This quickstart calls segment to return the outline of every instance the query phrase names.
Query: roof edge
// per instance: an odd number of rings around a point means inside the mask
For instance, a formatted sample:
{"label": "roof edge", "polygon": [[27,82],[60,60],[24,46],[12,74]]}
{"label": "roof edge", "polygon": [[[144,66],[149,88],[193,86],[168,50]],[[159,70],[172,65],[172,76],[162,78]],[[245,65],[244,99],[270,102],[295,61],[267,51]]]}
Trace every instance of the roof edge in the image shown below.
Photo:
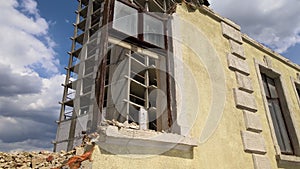
{"label": "roof edge", "polygon": [[[292,67],[298,71],[300,71],[300,65],[296,64],[280,54],[267,47],[250,37],[246,34],[242,33],[242,37],[243,41],[248,43],[258,49],[266,53],[276,59]],[[200,6],[202,7],[198,8],[200,12],[207,15],[213,19],[219,22],[224,22],[229,25],[233,27],[235,29],[239,31],[241,30],[241,27],[237,24],[227,18],[223,17],[216,13],[210,8],[206,6]]]}

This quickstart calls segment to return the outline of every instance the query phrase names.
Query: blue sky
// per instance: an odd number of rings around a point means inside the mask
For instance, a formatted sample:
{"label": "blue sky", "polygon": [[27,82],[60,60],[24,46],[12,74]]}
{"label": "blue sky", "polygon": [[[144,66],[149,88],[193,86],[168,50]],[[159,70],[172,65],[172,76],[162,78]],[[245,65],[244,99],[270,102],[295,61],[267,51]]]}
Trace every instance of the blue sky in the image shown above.
{"label": "blue sky", "polygon": [[45,0],[37,0],[38,6],[37,6],[40,12],[41,16],[43,16],[49,23],[50,21],[49,33],[51,37],[57,44],[54,49],[58,53],[58,57],[60,61],[60,71],[64,73],[65,73],[64,67],[66,67],[68,62],[68,57],[67,53],[71,48],[71,43],[70,39],[73,35],[73,28],[72,23],[76,22],[75,21],[75,14],[74,12],[77,8],[77,0],[50,0],[52,1]]}
{"label": "blue sky", "polygon": [[[0,38],[0,112],[0,151],[52,149],[51,141],[54,140],[56,132],[56,121],[58,117],[60,107],[58,103],[61,99],[62,95],[62,89],[61,84],[64,80],[65,67],[67,66],[68,57],[67,53],[70,49],[72,43],[69,39],[73,34],[73,28],[72,24],[75,20],[75,16],[74,12],[77,7],[77,0],[5,0],[0,3]],[[211,0],[211,6],[215,11],[241,25],[243,32],[271,47],[296,63],[300,64],[300,40],[299,36],[300,30],[300,2],[296,0],[265,0],[261,2],[257,0],[250,1],[224,0],[222,2],[215,0]]]}
{"label": "blue sky", "polygon": [[0,7],[1,14],[0,17],[0,36],[2,37],[0,41],[0,77],[2,80],[0,82],[0,151],[52,149],[51,141],[54,140],[57,126],[55,122],[58,118],[59,111],[60,107],[58,103],[61,99],[62,95],[62,89],[61,85],[65,78],[65,72],[64,68],[67,64],[68,58],[67,52],[70,50],[71,44],[70,38],[73,33],[73,28],[72,24],[75,19],[74,11],[77,9],[77,0],[71,0],[6,0],[1,2]]}
{"label": "blue sky", "polygon": [[298,43],[296,44],[288,49],[288,50],[282,53],[281,54],[289,59],[294,62],[298,64],[299,66],[300,64],[300,44]]}

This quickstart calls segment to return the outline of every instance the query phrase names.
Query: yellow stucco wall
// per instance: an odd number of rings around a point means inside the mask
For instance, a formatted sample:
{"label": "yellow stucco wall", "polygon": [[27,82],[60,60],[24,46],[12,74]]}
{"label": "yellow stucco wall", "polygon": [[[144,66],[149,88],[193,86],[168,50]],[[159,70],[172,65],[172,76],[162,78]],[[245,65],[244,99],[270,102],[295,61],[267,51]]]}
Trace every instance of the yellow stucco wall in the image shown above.
{"label": "yellow stucco wall", "polygon": [[[227,55],[230,51],[230,46],[228,40],[223,36],[220,22],[198,10],[193,11],[189,11],[185,5],[178,5],[175,15],[199,30],[188,32],[189,27],[186,25],[177,25],[184,38],[193,41],[199,38],[194,34],[188,35],[185,33],[201,33],[206,39],[205,43],[208,41],[213,48],[220,64],[224,66],[222,68],[225,78],[225,89],[226,101],[224,105],[224,111],[216,129],[208,140],[200,144],[190,152],[186,152],[177,150],[173,150],[160,155],[156,155],[148,157],[134,158],[115,155],[109,153],[97,147],[93,155],[93,159],[92,168],[99,168],[114,169],[125,168],[170,168],[221,169],[253,169],[254,167],[251,154],[244,151],[241,135],[241,131],[246,131],[242,110],[236,108],[232,89],[237,87],[235,73],[228,68]],[[298,70],[268,54],[248,43],[243,42],[243,45],[250,70],[250,76],[254,90],[254,94],[257,104],[258,114],[262,123],[263,130],[262,134],[265,140],[267,149],[267,155],[271,162],[272,168],[278,168],[295,169],[300,167],[288,165],[278,167],[278,164],[275,158],[275,151],[273,142],[261,92],[262,92],[257,74],[254,58],[263,63],[263,56],[267,54],[272,61],[273,68],[281,73],[284,87],[286,88],[287,101],[297,122],[296,127],[300,127],[300,109],[293,85],[290,79],[291,76],[296,79],[296,74]],[[207,118],[210,112],[212,101],[212,81],[206,80],[211,78],[208,72],[208,66],[214,67],[215,63],[206,64],[197,53],[184,43],[183,42],[181,48],[182,58],[182,62],[188,67],[192,74],[196,83],[199,97],[198,103],[196,106],[192,96],[196,93],[191,92],[187,86],[192,86],[191,80],[183,77],[185,87],[181,88],[183,102],[188,102],[183,105],[194,107],[198,111],[195,122],[190,131],[190,136],[199,139]],[[196,41],[205,42],[201,38]],[[193,112],[189,112],[193,118]]]}
{"label": "yellow stucco wall", "polygon": [[[272,168],[277,168],[296,169],[300,168],[299,163],[298,165],[290,164],[279,165],[276,161],[275,155],[276,155],[274,144],[271,134],[270,127],[266,113],[267,113],[264,105],[264,101],[262,97],[262,91],[255,66],[255,59],[259,62],[263,63],[264,56],[271,56],[264,52],[246,43],[244,45],[245,52],[248,58],[249,65],[251,70],[251,76],[253,84],[253,88],[255,89],[255,97],[257,102],[258,108],[258,113],[260,118],[263,126],[263,135],[266,143],[267,149],[267,154],[270,160],[271,160]],[[295,117],[296,123],[294,126],[295,128],[299,129],[300,121],[300,109],[297,99],[296,91],[294,89],[293,82],[291,81],[291,77],[295,79],[297,78],[296,75],[299,71],[289,65],[285,62],[281,61],[274,57],[269,57],[272,63],[272,68],[276,71],[281,74],[282,83],[286,97],[286,99],[290,109],[290,113]]]}

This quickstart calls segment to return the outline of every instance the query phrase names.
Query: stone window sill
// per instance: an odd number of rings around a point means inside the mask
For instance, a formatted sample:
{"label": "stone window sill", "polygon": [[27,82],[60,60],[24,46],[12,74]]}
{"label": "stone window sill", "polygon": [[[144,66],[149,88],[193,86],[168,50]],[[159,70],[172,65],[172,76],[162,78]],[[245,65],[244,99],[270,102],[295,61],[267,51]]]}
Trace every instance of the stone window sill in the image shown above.
{"label": "stone window sill", "polygon": [[288,155],[279,154],[281,155],[276,155],[276,158],[280,164],[286,164],[299,165],[300,167],[300,157],[296,156]]}
{"label": "stone window sill", "polygon": [[184,151],[191,151],[193,148],[198,146],[198,141],[195,139],[176,134],[170,133],[164,133],[153,131],[145,130],[141,130],[122,128],[115,126],[107,125],[109,126],[100,126],[100,136],[98,140],[98,144],[105,149],[115,146],[116,149],[124,148],[128,150],[129,149],[135,154],[155,153],[160,152],[164,152],[172,149]]}

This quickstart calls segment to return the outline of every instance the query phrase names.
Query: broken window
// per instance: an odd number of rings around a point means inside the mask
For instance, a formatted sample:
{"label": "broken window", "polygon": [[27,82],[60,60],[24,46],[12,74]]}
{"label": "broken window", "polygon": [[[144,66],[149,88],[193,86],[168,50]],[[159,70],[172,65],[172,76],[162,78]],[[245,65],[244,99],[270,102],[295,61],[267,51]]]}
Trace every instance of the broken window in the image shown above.
{"label": "broken window", "polygon": [[144,30],[143,31],[144,37],[144,41],[148,42],[157,46],[164,48],[164,23],[160,20],[155,17],[148,14],[144,14],[143,21],[144,21],[143,26]]}
{"label": "broken window", "polygon": [[263,73],[261,75],[262,77],[265,94],[267,99],[268,105],[272,120],[273,124],[273,126],[280,149],[283,154],[287,154],[291,155],[294,154],[293,146],[291,140],[288,129],[287,124],[285,117],[283,113],[282,104],[283,99],[282,96],[279,91],[282,90],[277,84],[275,79],[272,78]]}
{"label": "broken window", "polygon": [[138,33],[138,10],[134,8],[124,4],[118,1],[115,1],[114,13],[113,18],[113,28],[130,36],[137,37]]}
{"label": "broken window", "polygon": [[166,57],[152,52],[145,52],[145,49],[123,42],[120,42],[125,45],[110,44],[110,50],[107,55],[106,62],[105,84],[104,89],[104,101],[103,106],[104,118],[108,120],[115,120],[122,123],[132,124],[134,123],[139,126],[139,129],[147,129],[159,131],[168,129],[165,127],[168,122],[167,107],[168,101],[166,92],[168,92],[166,87],[167,81],[167,76],[165,72],[159,70],[166,66]]}
{"label": "broken window", "polygon": [[170,59],[167,55],[167,49],[166,25],[168,18],[161,13],[161,17],[147,11],[135,1],[130,1],[115,0],[111,18],[112,26],[109,30],[109,34],[108,39],[109,43],[108,48],[109,49],[105,57],[105,62],[102,62],[99,83],[105,86],[100,85],[99,100],[100,107],[102,107],[102,119],[113,120],[126,124],[134,124],[140,129],[148,129],[158,131],[166,131],[170,129],[175,116],[175,111],[171,112],[170,79],[168,73],[171,68],[166,64],[170,63]]}
{"label": "broken window", "polygon": [[115,1],[114,12],[112,19],[113,19],[112,23],[112,27],[114,31],[115,36],[117,35],[122,38],[133,38],[137,41],[147,43],[152,45],[156,47],[165,48],[165,22],[166,20],[163,14],[159,13],[154,14],[143,10],[143,9],[136,6],[132,4],[126,3],[122,1]]}

